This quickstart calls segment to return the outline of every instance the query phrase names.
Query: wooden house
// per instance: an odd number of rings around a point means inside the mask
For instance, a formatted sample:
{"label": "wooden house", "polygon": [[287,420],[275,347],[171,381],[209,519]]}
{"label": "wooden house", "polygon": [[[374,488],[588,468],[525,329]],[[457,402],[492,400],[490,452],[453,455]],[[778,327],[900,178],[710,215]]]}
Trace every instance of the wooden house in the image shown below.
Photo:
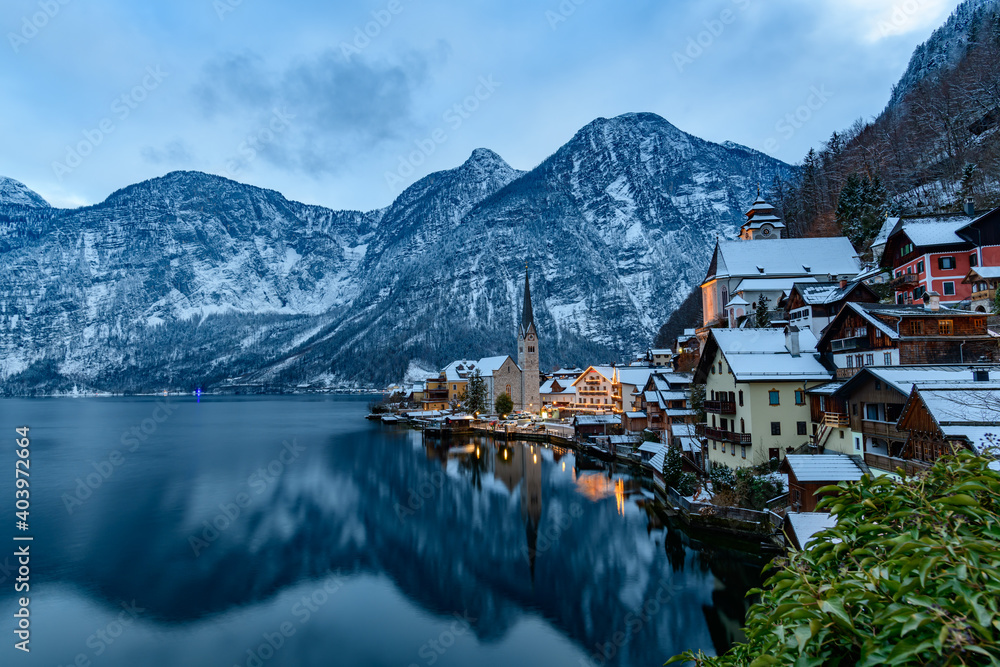
{"label": "wooden house", "polygon": [[859,461],[853,457],[838,454],[822,455],[787,455],[782,462],[780,471],[788,475],[789,501],[792,510],[798,512],[814,512],[821,496],[817,491],[823,487],[840,483],[858,481],[868,472]]}

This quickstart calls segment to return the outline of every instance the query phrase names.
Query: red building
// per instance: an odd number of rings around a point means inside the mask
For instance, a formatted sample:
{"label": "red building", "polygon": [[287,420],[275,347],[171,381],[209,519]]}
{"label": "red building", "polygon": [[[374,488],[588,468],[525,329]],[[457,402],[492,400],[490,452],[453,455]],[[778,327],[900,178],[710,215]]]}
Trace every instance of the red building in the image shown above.
{"label": "red building", "polygon": [[899,219],[888,236],[883,254],[883,264],[891,266],[897,304],[908,304],[921,299],[926,292],[935,291],[940,294],[942,303],[952,305],[971,302],[973,284],[964,281],[972,268],[1000,266],[1000,207],[977,217],[962,215]]}

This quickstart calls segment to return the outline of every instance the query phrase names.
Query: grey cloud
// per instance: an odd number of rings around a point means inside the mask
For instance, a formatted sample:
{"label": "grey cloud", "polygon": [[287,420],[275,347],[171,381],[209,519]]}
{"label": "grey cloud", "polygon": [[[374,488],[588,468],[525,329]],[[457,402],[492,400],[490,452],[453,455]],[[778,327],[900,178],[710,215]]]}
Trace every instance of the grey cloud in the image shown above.
{"label": "grey cloud", "polygon": [[222,56],[205,65],[201,79],[193,90],[196,105],[206,118],[223,120],[244,126],[248,136],[253,137],[269,126],[277,110],[285,113],[293,119],[270,139],[253,144],[254,155],[282,168],[317,174],[335,172],[351,155],[393,138],[413,127],[413,92],[427,80],[429,71],[442,54],[441,48],[427,54],[411,54],[396,62],[372,61],[357,55],[346,61],[337,50],[328,50],[315,56],[301,59],[280,70],[270,69],[264,60],[252,53]]}
{"label": "grey cloud", "polygon": [[157,148],[153,146],[145,146],[140,149],[140,155],[147,162],[153,164],[170,164],[177,165],[191,163],[193,160],[193,155],[184,141],[180,139],[175,139],[165,144],[162,148]]}

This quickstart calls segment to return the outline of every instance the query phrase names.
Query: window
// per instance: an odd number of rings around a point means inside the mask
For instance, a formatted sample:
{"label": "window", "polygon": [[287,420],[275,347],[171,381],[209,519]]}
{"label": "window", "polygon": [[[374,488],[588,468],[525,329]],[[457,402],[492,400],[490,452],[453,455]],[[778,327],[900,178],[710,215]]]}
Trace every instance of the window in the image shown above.
{"label": "window", "polygon": [[721,444],[721,451],[722,453],[726,453],[726,443],[723,441]]}
{"label": "window", "polygon": [[767,393],[769,393],[769,404],[773,406],[780,405],[780,397],[779,390],[771,390]]}
{"label": "window", "polygon": [[884,356],[884,365],[892,365],[892,353],[890,352],[885,352],[883,356]]}
{"label": "window", "polygon": [[726,431],[729,430],[728,427],[728,420],[724,418],[720,418],[720,427],[722,431]]}
{"label": "window", "polygon": [[847,355],[846,360],[846,368],[851,369],[854,367],[854,357],[850,355]]}
{"label": "window", "polygon": [[737,445],[733,444],[731,446],[731,455],[735,457],[736,453],[736,446]]}
{"label": "window", "polygon": [[453,384],[453,390],[457,390],[457,384]]}
{"label": "window", "polygon": [[855,450],[860,452],[861,448],[860,437],[856,436],[854,439],[855,443]]}
{"label": "window", "polygon": [[881,384],[881,382],[877,380],[875,383],[875,388],[877,391],[882,389]]}
{"label": "window", "polygon": [[721,360],[719,363],[719,371],[718,371],[720,375],[723,373],[723,363]]}
{"label": "window", "polygon": [[511,389],[511,385],[507,384],[509,385],[506,385],[506,393],[510,396],[512,396]]}
{"label": "window", "polygon": [[746,459],[746,447],[745,445],[741,445],[741,457],[744,459]]}
{"label": "window", "polygon": [[781,436],[781,426],[780,422],[771,422],[771,436]]}
{"label": "window", "polygon": [[939,334],[944,335],[953,335],[953,320],[940,320],[938,323]]}
{"label": "window", "polygon": [[976,253],[973,253],[969,255],[969,263],[970,267],[977,267],[978,265],[978,257]]}
{"label": "window", "polygon": [[948,281],[943,283],[943,294],[946,296],[951,296],[955,294],[955,283],[952,281]]}
{"label": "window", "polygon": [[528,346],[528,351],[529,353],[533,353],[535,350],[534,346]]}
{"label": "window", "polygon": [[895,273],[895,277],[898,278],[902,277],[903,273],[902,270],[897,270]]}
{"label": "window", "polygon": [[919,261],[918,260],[917,266],[917,270],[916,268],[918,274],[921,274],[925,272],[925,265],[923,260]]}
{"label": "window", "polygon": [[898,293],[896,297],[896,303],[901,305],[905,303],[905,297],[904,293]]}
{"label": "window", "polygon": [[807,423],[803,421],[799,421],[797,424],[797,435],[803,436],[807,434]]}
{"label": "window", "polygon": [[716,450],[717,448],[717,443],[714,439],[712,442],[713,450]]}
{"label": "window", "polygon": [[879,421],[879,413],[878,404],[865,404],[865,419],[871,421]]}
{"label": "window", "polygon": [[844,439],[845,437],[845,433],[843,429],[838,429],[840,439]]}
{"label": "window", "polygon": [[950,256],[938,257],[938,263],[939,269],[944,270],[951,270],[955,269],[955,258]]}
{"label": "window", "polygon": [[858,405],[859,404],[856,403],[852,404],[852,414],[857,417],[858,411]]}
{"label": "window", "polygon": [[914,246],[912,242],[904,245],[900,248],[900,257],[910,254],[914,250]]}
{"label": "window", "polygon": [[744,406],[744,395],[742,390],[740,390],[738,394],[738,398],[739,406],[742,407]]}
{"label": "window", "polygon": [[741,418],[740,421],[740,432],[745,434],[746,433],[745,428],[745,423],[743,418]]}
{"label": "window", "polygon": [[923,297],[926,292],[926,288],[922,285],[918,285],[918,286],[914,288],[913,295],[913,299],[919,299]]}
{"label": "window", "polygon": [[923,335],[923,320],[914,320],[911,325],[911,330],[914,335]]}
{"label": "window", "polygon": [[866,356],[865,361],[866,365],[870,366],[874,365],[874,354],[872,353],[868,353],[870,354],[866,354]]}
{"label": "window", "polygon": [[800,390],[795,390],[795,405],[805,405],[804,391]]}
{"label": "window", "polygon": [[712,418],[712,428],[716,428],[716,417],[713,413]]}
{"label": "window", "polygon": [[864,367],[864,355],[860,354],[855,355],[856,364],[859,369]]}

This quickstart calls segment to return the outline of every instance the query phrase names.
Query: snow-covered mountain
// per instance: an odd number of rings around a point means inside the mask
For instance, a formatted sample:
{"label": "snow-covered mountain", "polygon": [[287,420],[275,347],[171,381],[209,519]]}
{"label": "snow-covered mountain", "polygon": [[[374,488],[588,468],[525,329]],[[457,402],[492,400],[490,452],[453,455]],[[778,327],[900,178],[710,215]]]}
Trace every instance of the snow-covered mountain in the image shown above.
{"label": "snow-covered mountain", "polygon": [[289,201],[278,193],[195,172],[179,172],[124,188],[96,206],[70,211],[51,210],[46,219],[0,215],[0,385],[9,393],[80,386],[114,390],[149,390],[200,386],[285,387],[306,384],[378,383],[401,377],[412,358],[439,365],[452,358],[512,353],[525,263],[531,272],[543,365],[604,361],[644,348],[660,325],[702,275],[715,238],[733,236],[758,186],[791,175],[790,166],[737,144],[714,144],[686,134],[654,114],[630,114],[592,122],[538,167],[526,173],[513,169],[491,150],[477,149],[461,167],[427,176],[403,192],[388,208],[376,212],[336,211]]}
{"label": "snow-covered mountain", "polygon": [[0,176],[0,207],[10,205],[16,205],[37,208],[48,208],[51,206],[39,195],[20,182],[11,178]]}
{"label": "snow-covered mountain", "polygon": [[983,26],[983,20],[1000,9],[1000,0],[963,0],[949,17],[945,23],[934,31],[928,39],[914,50],[905,72],[894,87],[887,107],[891,109],[897,105],[924,79],[941,73],[955,66],[965,55],[973,41],[989,32],[989,26]]}

